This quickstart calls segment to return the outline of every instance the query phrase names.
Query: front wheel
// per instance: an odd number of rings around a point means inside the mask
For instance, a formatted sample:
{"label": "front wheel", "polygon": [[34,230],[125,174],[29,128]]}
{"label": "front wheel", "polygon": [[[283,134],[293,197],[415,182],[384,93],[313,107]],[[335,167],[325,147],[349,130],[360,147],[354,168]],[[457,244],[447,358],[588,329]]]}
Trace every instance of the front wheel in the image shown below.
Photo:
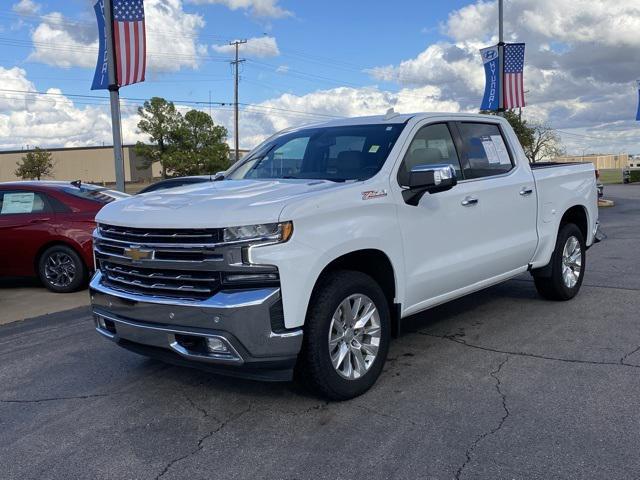
{"label": "front wheel", "polygon": [[306,319],[303,346],[300,356],[297,374],[317,393],[334,400],[346,400],[361,395],[373,385],[379,376],[385,363],[390,341],[390,316],[388,302],[379,285],[370,276],[354,271],[335,271],[324,276],[314,292]]}
{"label": "front wheel", "polygon": [[551,260],[550,276],[534,275],[535,286],[539,294],[545,298],[552,300],[564,301],[571,299],[576,296],[582,284],[586,263],[586,244],[581,230],[574,224],[564,224],[558,234],[556,245]]}
{"label": "front wheel", "polygon": [[63,245],[56,245],[47,249],[41,256],[38,263],[38,272],[41,280],[45,287],[54,292],[59,293],[69,293],[80,289],[86,283],[88,274],[87,268],[78,254],[72,249]]}

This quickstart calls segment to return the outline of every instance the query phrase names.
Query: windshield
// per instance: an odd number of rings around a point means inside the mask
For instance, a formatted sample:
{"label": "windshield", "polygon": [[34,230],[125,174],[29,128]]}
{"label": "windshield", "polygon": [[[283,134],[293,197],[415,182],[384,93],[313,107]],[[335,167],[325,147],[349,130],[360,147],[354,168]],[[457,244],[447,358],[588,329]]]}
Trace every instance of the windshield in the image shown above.
{"label": "windshield", "polygon": [[130,196],[117,191],[91,185],[84,185],[84,184],[79,187],[71,186],[63,188],[63,191],[68,194],[81,198],[94,201],[105,204]]}
{"label": "windshield", "polygon": [[304,129],[281,135],[265,143],[247,159],[228,173],[225,178],[233,180],[247,179],[323,179],[335,181],[364,180],[373,176],[381,169],[405,124],[384,124],[382,125],[363,125]]}

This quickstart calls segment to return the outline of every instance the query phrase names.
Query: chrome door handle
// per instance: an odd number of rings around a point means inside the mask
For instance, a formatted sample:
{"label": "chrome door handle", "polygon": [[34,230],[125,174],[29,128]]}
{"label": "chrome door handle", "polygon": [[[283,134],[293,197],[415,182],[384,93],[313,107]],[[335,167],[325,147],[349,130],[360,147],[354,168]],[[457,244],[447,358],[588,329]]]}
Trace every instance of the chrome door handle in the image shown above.
{"label": "chrome door handle", "polygon": [[469,197],[465,197],[465,198],[461,203],[462,206],[472,206],[478,204],[478,199],[473,197],[467,196]]}
{"label": "chrome door handle", "polygon": [[523,187],[520,191],[519,193],[522,197],[523,196],[529,195],[533,193],[533,189],[530,187]]}

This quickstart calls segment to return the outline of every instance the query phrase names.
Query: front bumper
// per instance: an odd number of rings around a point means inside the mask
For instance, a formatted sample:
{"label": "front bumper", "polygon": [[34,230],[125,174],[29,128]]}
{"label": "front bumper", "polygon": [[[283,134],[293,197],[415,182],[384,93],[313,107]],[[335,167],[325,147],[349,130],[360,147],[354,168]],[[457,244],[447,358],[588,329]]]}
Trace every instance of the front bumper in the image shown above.
{"label": "front bumper", "polygon": [[[195,367],[228,375],[271,380],[290,380],[302,342],[302,329],[297,329],[277,333],[272,331],[271,316],[280,303],[280,289],[276,287],[231,291],[222,291],[203,301],[163,298],[134,294],[114,289],[101,283],[102,274],[98,271],[93,278],[90,285],[91,302],[97,331],[105,337],[132,351],[173,363]],[[207,344],[211,339],[225,346],[227,351],[214,352],[207,349]]]}

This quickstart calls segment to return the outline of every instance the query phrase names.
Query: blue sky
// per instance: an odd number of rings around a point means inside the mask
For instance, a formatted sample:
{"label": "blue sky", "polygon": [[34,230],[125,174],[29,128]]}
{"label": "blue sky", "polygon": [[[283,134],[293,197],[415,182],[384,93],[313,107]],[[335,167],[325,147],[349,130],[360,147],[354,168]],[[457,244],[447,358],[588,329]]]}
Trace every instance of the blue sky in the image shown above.
{"label": "blue sky", "polygon": [[[408,0],[389,2],[370,0],[306,2],[287,0],[145,0],[149,48],[147,83],[123,88],[123,106],[123,129],[126,142],[145,140],[136,130],[136,109],[142,100],[156,95],[175,100],[180,108],[209,108],[200,102],[232,102],[233,80],[226,43],[242,37],[251,41],[242,48],[241,100],[244,104],[241,119],[242,147],[250,147],[281,128],[330,117],[381,114],[392,106],[398,111],[476,111],[481,98],[484,80],[478,49],[496,42],[497,9],[495,0],[431,2]],[[640,151],[635,116],[636,98],[635,79],[640,77],[640,4],[632,0],[505,0],[507,40],[527,42],[525,85],[529,91],[524,116],[531,121],[547,123],[561,131],[568,152]],[[104,99],[74,95],[107,95],[89,91],[96,59],[97,30],[91,0],[5,0],[0,12],[0,149],[20,148],[25,145],[60,146],[92,145],[110,142],[109,112]],[[232,128],[230,107],[215,105],[212,110],[215,121]],[[25,93],[37,90],[50,94],[41,96]]]}
{"label": "blue sky", "polygon": [[[295,14],[284,18],[256,17],[241,9],[233,11],[223,5],[206,5],[184,4],[184,12],[202,15],[206,26],[199,31],[198,39],[201,43],[222,44],[237,38],[253,38],[267,35],[276,38],[281,55],[275,58],[251,58],[242,68],[241,100],[252,104],[288,91],[300,95],[314,90],[343,84],[363,86],[375,83],[363,70],[367,67],[390,64],[415,56],[428,45],[442,39],[439,28],[452,10],[469,2],[458,1],[442,2],[406,1],[401,9],[389,8],[390,4],[381,2],[325,0],[321,2],[280,2],[281,6]],[[1,65],[23,67],[40,91],[53,87],[62,88],[65,93],[89,93],[93,72],[88,68],[53,68],[49,65],[27,60],[32,50],[31,33],[41,23],[43,14],[60,11],[68,22],[83,22],[82,27],[95,30],[93,12],[88,1],[76,0],[47,0],[35,15],[21,16],[6,6],[0,10],[0,45],[4,44]],[[168,98],[207,101],[211,90],[212,100],[231,101],[233,94],[232,73],[227,60],[231,56],[212,52],[209,59],[205,59],[197,70],[187,69],[176,73],[152,73],[148,83],[125,88],[121,95],[139,97],[164,96]],[[284,66],[295,71],[288,75],[277,74],[273,69]]]}

